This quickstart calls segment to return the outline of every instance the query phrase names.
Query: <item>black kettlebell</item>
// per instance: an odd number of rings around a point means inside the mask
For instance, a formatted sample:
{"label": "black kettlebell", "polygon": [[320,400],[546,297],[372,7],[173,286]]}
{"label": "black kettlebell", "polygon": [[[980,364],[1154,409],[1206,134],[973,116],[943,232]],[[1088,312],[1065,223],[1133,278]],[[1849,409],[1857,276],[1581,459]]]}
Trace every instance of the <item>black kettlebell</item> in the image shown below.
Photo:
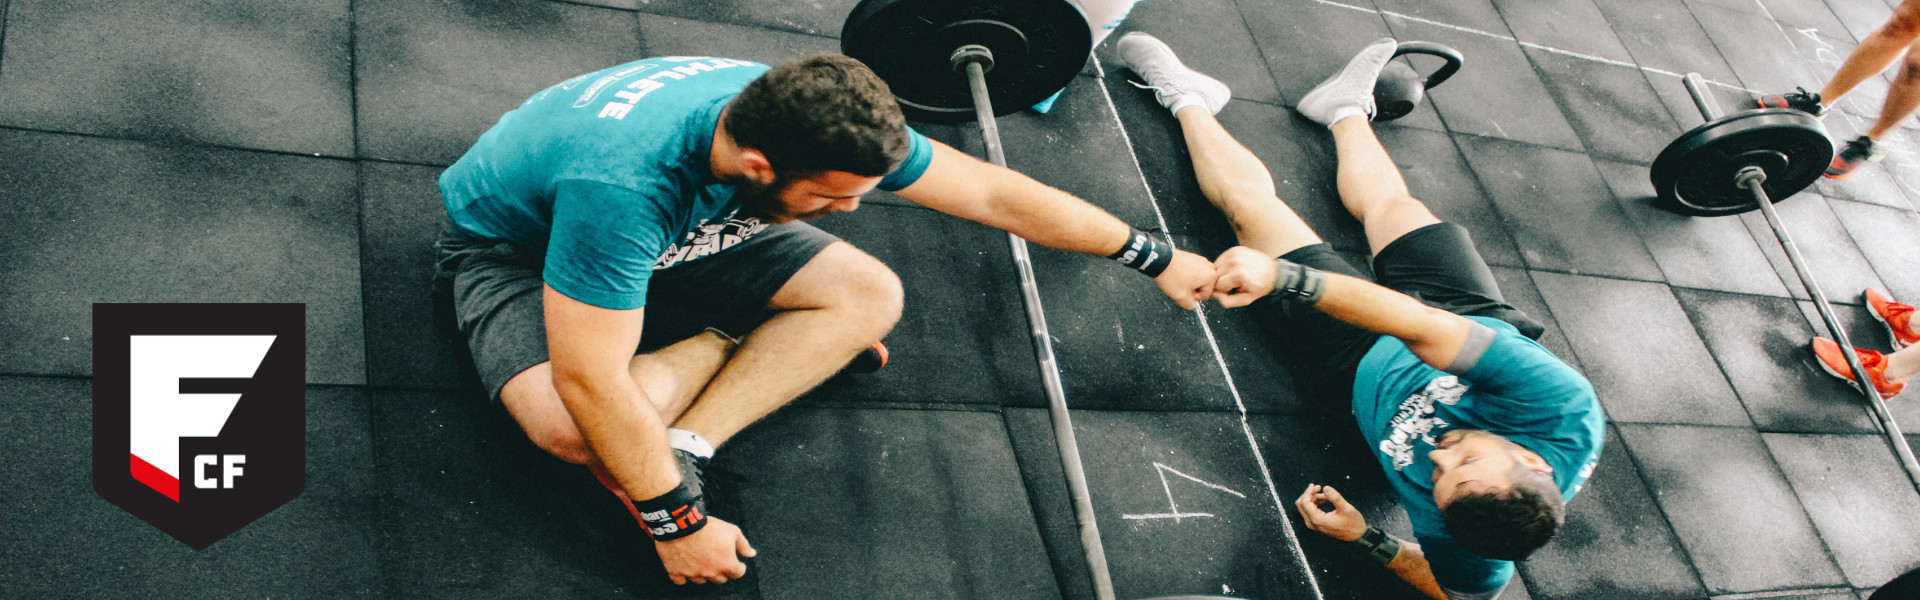
{"label": "black kettlebell", "polygon": [[1400,43],[1394,55],[1423,54],[1442,58],[1447,62],[1424,79],[1411,67],[1402,61],[1389,62],[1379,75],[1373,90],[1376,106],[1374,121],[1389,121],[1409,114],[1423,98],[1426,89],[1437,86],[1452,76],[1462,66],[1463,56],[1459,51],[1447,46],[1430,42],[1413,41]]}

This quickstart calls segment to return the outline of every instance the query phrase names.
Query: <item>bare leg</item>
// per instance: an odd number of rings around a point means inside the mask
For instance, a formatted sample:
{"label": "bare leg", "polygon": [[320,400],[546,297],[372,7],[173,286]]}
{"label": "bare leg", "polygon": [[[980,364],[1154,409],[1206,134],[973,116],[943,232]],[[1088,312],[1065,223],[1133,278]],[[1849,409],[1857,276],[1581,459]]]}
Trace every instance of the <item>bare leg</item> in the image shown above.
{"label": "bare leg", "polygon": [[884,264],[843,241],[830,246],[793,276],[773,298],[769,308],[782,311],[750,333],[732,357],[673,426],[694,432],[717,447],[755,421],[778,409],[834,374],[860,352],[882,338],[898,320],[902,309],[902,292],[898,278]]}
{"label": "bare leg", "polygon": [[1874,125],[1866,134],[1869,138],[1877,141],[1886,133],[1896,128],[1920,106],[1920,58],[1913,51],[1909,51],[1898,74],[1891,85],[1878,119]]}
{"label": "bare leg", "polygon": [[1907,0],[1896,8],[1890,20],[1862,41],[1820,91],[1822,102],[1830,107],[1861,82],[1884,71],[1920,37],[1920,0]]}
{"label": "bare leg", "polygon": [[1887,355],[1888,361],[1884,374],[1889,383],[1896,384],[1903,383],[1916,374],[1920,374],[1920,345],[1914,345]]}
{"label": "bare leg", "polygon": [[[783,406],[839,370],[855,355],[885,335],[899,318],[902,294],[897,277],[880,262],[843,241],[827,247],[790,279],[773,298],[769,307],[780,312],[749,334],[739,347],[713,333],[705,333],[629,361],[630,372],[652,401],[663,422],[694,432],[717,447],[746,426]],[[550,363],[543,363],[511,379],[502,390],[502,401],[535,444],[564,461],[591,465],[598,463],[554,388]]]}
{"label": "bare leg", "polygon": [[1226,216],[1240,244],[1276,257],[1296,249],[1321,242],[1320,238],[1288,207],[1278,198],[1271,174],[1260,160],[1232,137],[1207,110],[1197,105],[1181,109],[1176,115],[1181,124],[1199,184],[1205,196]]}
{"label": "bare leg", "polygon": [[1377,254],[1389,244],[1405,234],[1425,226],[1440,222],[1423,203],[1411,196],[1399,171],[1375,136],[1366,118],[1347,118],[1335,123],[1331,128],[1335,139],[1338,157],[1337,184],[1341,200],[1351,215],[1362,222],[1372,253]]}

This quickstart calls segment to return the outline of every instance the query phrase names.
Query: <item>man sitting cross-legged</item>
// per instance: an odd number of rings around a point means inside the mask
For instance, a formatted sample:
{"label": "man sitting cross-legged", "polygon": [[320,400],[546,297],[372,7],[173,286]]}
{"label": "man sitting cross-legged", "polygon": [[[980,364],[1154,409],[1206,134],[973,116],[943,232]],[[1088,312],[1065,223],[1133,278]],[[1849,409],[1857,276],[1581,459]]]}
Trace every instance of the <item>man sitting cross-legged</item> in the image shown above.
{"label": "man sitting cross-legged", "polygon": [[1512,560],[1522,559],[1547,542],[1564,518],[1563,502],[1579,489],[1597,460],[1604,433],[1601,411],[1588,381],[1535,342],[1543,327],[1506,302],[1463,227],[1440,222],[1409,190],[1370,128],[1372,84],[1398,45],[1391,39],[1376,40],[1336,75],[1302,98],[1297,110],[1332,129],[1338,154],[1337,185],[1342,202],[1365,229],[1379,283],[1366,280],[1278,198],[1271,175],[1260,161],[1226,132],[1214,116],[1231,96],[1225,84],[1183,66],[1164,42],[1136,32],[1117,43],[1122,56],[1180,121],[1201,190],[1229,221],[1240,243],[1217,258],[1216,299],[1227,308],[1255,304],[1315,378],[1331,383],[1326,398],[1349,408],[1413,524],[1418,543],[1395,539],[1367,526],[1364,517],[1331,486],[1309,485],[1295,503],[1308,528],[1361,546],[1398,576],[1433,598],[1492,598],[1508,583]]}
{"label": "man sitting cross-legged", "polygon": [[[450,224],[440,243],[442,273],[452,279],[454,307],[482,380],[534,443],[562,460],[589,466],[641,521],[674,582],[716,583],[743,576],[753,551],[737,527],[704,515],[701,470],[718,445],[831,376],[887,333],[902,313],[903,291],[895,274],[873,257],[802,220],[857,208],[864,193],[888,189],[929,208],[1013,232],[1041,245],[1111,257],[1150,276],[1177,303],[1190,308],[1209,297],[1216,272],[1207,259],[1165,245],[1082,200],[1011,171],[972,158],[910,130],[888,88],[867,66],[842,55],[816,55],[775,67],[715,57],[654,57],[576,77],[540,92],[501,118],[439,181]],[[642,335],[693,325],[712,325],[724,333],[669,336],[670,347],[636,356]],[[663,317],[677,307],[718,317],[704,324]]]}

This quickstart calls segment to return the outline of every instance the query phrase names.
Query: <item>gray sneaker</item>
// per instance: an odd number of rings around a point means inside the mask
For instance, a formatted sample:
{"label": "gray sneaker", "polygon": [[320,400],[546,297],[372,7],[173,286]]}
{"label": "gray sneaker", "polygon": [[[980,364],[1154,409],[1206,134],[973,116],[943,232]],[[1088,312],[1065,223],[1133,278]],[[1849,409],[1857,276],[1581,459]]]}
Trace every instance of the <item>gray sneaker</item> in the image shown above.
{"label": "gray sneaker", "polygon": [[1397,48],[1397,41],[1391,38],[1382,38],[1373,42],[1357,54],[1341,71],[1309,91],[1297,104],[1296,110],[1312,120],[1328,126],[1341,119],[1351,116],[1362,115],[1371,120],[1376,111],[1372,91],[1380,72]]}
{"label": "gray sneaker", "polygon": [[1156,99],[1173,113],[1188,106],[1201,106],[1213,114],[1218,114],[1231,97],[1230,88],[1222,82],[1185,66],[1166,43],[1152,36],[1141,32],[1129,32],[1116,43],[1123,65],[1140,75],[1146,84],[1134,83],[1139,87],[1155,91]]}

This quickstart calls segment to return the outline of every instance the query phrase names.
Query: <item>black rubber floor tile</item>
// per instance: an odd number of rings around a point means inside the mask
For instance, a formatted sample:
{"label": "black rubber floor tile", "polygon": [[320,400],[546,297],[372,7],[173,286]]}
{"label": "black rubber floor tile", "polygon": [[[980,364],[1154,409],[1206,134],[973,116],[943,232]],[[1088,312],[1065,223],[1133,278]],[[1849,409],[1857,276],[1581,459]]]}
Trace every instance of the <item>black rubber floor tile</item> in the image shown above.
{"label": "black rubber floor tile", "polygon": [[0,561],[8,566],[0,576],[0,596],[24,598],[45,597],[135,598],[140,597],[215,598],[238,594],[283,597],[377,597],[381,594],[374,542],[372,464],[365,392],[339,388],[309,388],[307,396],[307,480],[305,493],[204,550],[197,551],[97,496],[92,483],[90,384],[86,380],[0,377],[0,397],[9,398],[9,408],[0,418],[0,451],[12,458],[0,472],[12,481],[33,482],[0,497],[0,514],[6,515],[7,526],[0,529]]}
{"label": "black rubber floor tile", "polygon": [[1439,219],[1464,226],[1473,238],[1478,251],[1489,264],[1516,267],[1524,266],[1505,218],[1497,209],[1449,135],[1441,132],[1401,127],[1384,127],[1376,130],[1377,136],[1398,167],[1410,193],[1427,205]]}
{"label": "black rubber floor tile", "polygon": [[637,10],[642,3],[642,0],[552,0],[568,3],[582,4],[629,10]]}
{"label": "black rubber floor tile", "polygon": [[[1117,597],[1132,598],[1186,594],[1222,594],[1253,598],[1309,597],[1305,567],[1286,542],[1288,521],[1274,501],[1239,416],[1228,413],[1163,413],[1076,411],[1071,415]],[[1067,598],[1091,598],[1086,568],[1047,411],[1038,409],[1009,409],[1005,416],[1041,529]]]}
{"label": "black rubber floor tile", "polygon": [[1742,0],[1690,0],[1695,6],[1710,6],[1731,10],[1747,12],[1773,22],[1790,37],[1795,45],[1819,45],[1815,38],[1826,40],[1830,43],[1852,43],[1856,41],[1849,33],[1828,2],[1821,0],[1768,0],[1758,5]]}
{"label": "black rubber floor tile", "polygon": [[[1159,223],[1148,189],[1140,182],[1140,175],[1130,155],[1134,150],[1102,91],[1100,78],[1077,76],[1047,115],[1023,111],[997,120],[1008,166],[1041,182],[1074,195],[1108,211],[1134,227],[1146,230],[1158,229]],[[1140,90],[1115,90],[1147,95]],[[1171,119],[1162,108],[1161,115]]]}
{"label": "black rubber floor tile", "polygon": [[801,409],[778,413],[721,450],[715,464],[743,475],[740,498],[747,512],[749,539],[759,552],[760,594],[767,599],[915,598],[1059,598],[1062,594],[1048,560],[1007,430],[998,415],[989,412]]}
{"label": "black rubber floor tile", "polygon": [[1534,284],[1531,273],[1523,269],[1507,267],[1493,266],[1491,270],[1507,302],[1526,313],[1545,327],[1545,332],[1539,342],[1551,352],[1577,369],[1582,368],[1578,358],[1550,308]]}
{"label": "black rubber floor tile", "polygon": [[[1409,17],[1501,36],[1511,36],[1506,23],[1496,6],[1496,2],[1488,0],[1466,0],[1459,2],[1423,2],[1416,0],[1377,0],[1373,3],[1380,11],[1394,13],[1400,18]],[[1408,40],[1425,38],[1402,38]]]}
{"label": "black rubber floor tile", "polygon": [[1752,294],[1787,297],[1787,290],[1769,264],[1764,252],[1740,219],[1732,217],[1693,217],[1676,214],[1653,206],[1655,191],[1644,166],[1606,161],[1596,161],[1599,170],[1624,210],[1633,221],[1636,230],[1669,282],[1674,286]]}
{"label": "black rubber floor tile", "polygon": [[449,291],[434,287],[435,244],[447,218],[437,185],[438,168],[368,162],[359,165],[362,183],[361,246],[367,329],[368,378],[370,385],[392,387],[468,388],[479,385],[463,336],[456,329]]}
{"label": "black rubber floor tile", "polygon": [[1297,378],[1314,376],[1306,373],[1297,374],[1282,341],[1248,310],[1223,309],[1214,304],[1206,307],[1207,320],[1243,406],[1251,413],[1273,413],[1294,414],[1311,409],[1302,403],[1317,401],[1304,396],[1305,392],[1296,387]]}
{"label": "black rubber floor tile", "polygon": [[1557,101],[1563,113],[1592,156],[1648,164],[1675,138],[1682,132],[1640,69],[1573,57],[1536,48],[1526,48],[1526,53],[1538,68],[1542,79]]}
{"label": "black rubber floor tile", "polygon": [[1749,429],[1661,425],[1620,424],[1620,434],[1632,454],[1708,591],[1713,594],[1844,585],[1844,581],[1796,497],[1757,433]]}
{"label": "black rubber floor tile", "polygon": [[1812,40],[1790,38],[1795,32],[1784,28],[1750,5],[1723,4],[1716,0],[1689,0],[1687,4],[1712,41],[1746,87],[1776,94],[1793,90],[1795,86],[1814,87],[1824,81],[1825,71],[1817,68]]}
{"label": "black rubber floor tile", "polygon": [[[1233,410],[1233,399],[1215,353],[1205,338],[1195,313],[1183,310],[1161,292],[1152,279],[1101,258],[1036,247],[1032,252],[1034,267],[1068,400],[1076,408],[1140,410]],[[1045,397],[1030,397],[1022,406],[1044,406]]]}
{"label": "black rubber floor tile", "polygon": [[[1832,199],[1829,205],[1881,279],[1895,298],[1912,298],[1920,301],[1920,244],[1915,243],[1916,236],[1920,236],[1920,217],[1910,211]],[[1836,290],[1829,293],[1838,294],[1843,290]]]}
{"label": "black rubber floor tile", "polygon": [[889,364],[878,372],[833,378],[809,396],[814,399],[850,401],[1010,404],[1044,402],[1018,282],[1004,232],[926,209],[871,205],[850,213],[838,214],[815,223],[889,265],[901,279],[906,294],[902,318],[885,340],[890,350]]}
{"label": "black rubber floor tile", "polygon": [[[1682,74],[1659,71],[1645,71],[1653,89],[1682,128],[1690,129],[1702,125],[1705,121],[1684,85]],[[1749,91],[1735,78],[1730,76],[1725,78],[1707,78],[1706,91],[1713,100],[1717,115],[1725,115],[1732,111],[1749,109],[1756,106],[1755,99],[1761,94]],[[1639,162],[1650,163],[1654,160],[1650,157]],[[1765,93],[1781,93],[1776,90]]]}
{"label": "black rubber floor tile", "polygon": [[[752,597],[758,563],[750,563],[747,579],[718,589],[678,590],[667,580],[651,544],[622,505],[584,467],[563,463],[534,447],[504,410],[476,389],[453,392],[373,390],[376,459],[382,486],[379,541],[381,574],[389,596],[436,598],[475,597]],[[711,498],[712,515],[739,524],[753,536],[752,524],[737,519],[738,509],[722,511]]]}
{"label": "black rubber floor tile", "polygon": [[1750,420],[1668,286],[1658,284],[1575,276],[1535,271],[1532,277],[1569,340],[1611,421],[1751,426]]}
{"label": "black rubber floor tile", "polygon": [[1552,542],[1517,566],[1532,583],[1533,596],[1538,599],[1621,600],[1700,598],[1705,592],[1678,540],[1640,475],[1617,430],[1609,428],[1601,460],[1581,494],[1567,504],[1567,518]]}
{"label": "black rubber floor tile", "polygon": [[1882,435],[1825,435],[1763,434],[1766,443],[1851,584],[1858,587],[1878,586],[1920,565],[1920,523],[1910,516],[1920,512],[1920,498]]}
{"label": "black rubber floor tile", "polygon": [[[1861,289],[1884,285],[1833,211],[1824,197],[1807,191],[1775,204],[1779,218],[1798,248],[1808,268],[1831,302],[1858,303]],[[1739,215],[1794,298],[1807,299],[1808,295],[1764,215],[1757,210]]]}
{"label": "black rubber floor tile", "polygon": [[353,154],[348,0],[255,2],[236,0],[188,3],[148,0],[102,4],[22,0],[8,6],[4,73],[0,71],[0,125],[348,157]]}
{"label": "black rubber floor tile", "polygon": [[1631,278],[1652,281],[1660,280],[1663,274],[1634,230],[1633,223],[1615,201],[1587,155],[1477,136],[1457,135],[1453,136],[1501,215],[1505,216],[1520,253],[1529,268]]}
{"label": "black rubber floor tile", "polygon": [[1872,432],[1874,425],[1868,414],[1861,409],[1859,396],[1839,380],[1821,371],[1808,346],[1814,333],[1793,301],[1779,298],[1678,289],[1674,292],[1687,310],[1699,332],[1757,426],[1766,431],[1833,432]]}
{"label": "black rubber floor tile", "polygon": [[[1382,19],[1372,8],[1349,3],[1338,4],[1284,0],[1235,0],[1259,46],[1281,96],[1291,105],[1314,86],[1340,70],[1355,54],[1373,40],[1392,36]],[[1454,3],[1430,3],[1435,6],[1450,5]]]}
{"label": "black rubber floor tile", "polygon": [[[1629,50],[1635,62],[1645,67],[1676,73],[1699,72],[1706,78],[1731,83],[1735,80],[1734,73],[1713,42],[1682,0],[1625,0],[1595,3],[1606,19],[1606,24]],[[1680,86],[1678,79],[1653,78],[1656,88],[1669,83]]]}
{"label": "black rubber floor tile", "polygon": [[1199,0],[1194,2],[1142,2],[1134,7],[1120,27],[1096,50],[1110,77],[1137,78],[1135,74],[1123,67],[1114,43],[1127,32],[1139,31],[1151,34],[1168,43],[1186,65],[1226,83],[1237,98],[1278,104],[1281,99],[1261,52],[1233,0]]}
{"label": "black rubber floor tile", "polygon": [[0,275],[10,282],[0,300],[8,308],[0,317],[0,373],[82,375],[91,373],[91,309],[95,302],[295,302],[307,305],[307,379],[309,383],[362,384],[365,380],[354,167],[343,161],[191,147],[163,148],[136,142],[43,133],[0,130],[0,214]]}
{"label": "black rubber floor tile", "polygon": [[1389,16],[1386,20],[1397,38],[1438,42],[1459,49],[1471,62],[1430,95],[1449,131],[1509,139],[1576,151],[1582,150],[1580,139],[1556,106],[1552,96],[1519,46],[1512,40],[1487,36]]}
{"label": "black rubber floor tile", "polygon": [[1892,9],[1886,5],[1870,2],[1855,2],[1835,1],[1827,4],[1837,18],[1841,21],[1847,32],[1851,34],[1855,40],[1863,40],[1888,21],[1892,14]]}
{"label": "black rubber floor tile", "polygon": [[1548,3],[1535,3],[1512,0],[1494,0],[1501,14],[1516,38],[1522,42],[1615,61],[1632,62],[1632,57],[1626,47],[1609,27],[1604,26],[1605,18],[1594,1]]}
{"label": "black rubber floor tile", "polygon": [[441,165],[454,163],[499,117],[539,90],[575,76],[643,57],[633,12],[539,0],[505,0],[456,4],[421,0],[369,0],[355,4],[359,150],[362,157]]}
{"label": "black rubber floor tile", "polygon": [[775,65],[809,53],[840,51],[839,42],[830,38],[715,22],[655,15],[643,12],[639,14],[639,31],[645,55],[723,56]]}
{"label": "black rubber floor tile", "polygon": [[[1903,209],[1910,209],[1912,205],[1895,180],[1891,166],[1885,166],[1885,160],[1878,164],[1871,163],[1856,171],[1853,176],[1841,180],[1822,178],[1816,181],[1815,189],[1824,196],[1874,204]],[[1858,138],[1866,128],[1871,128],[1871,122],[1862,120],[1856,124],[1853,119],[1843,115],[1830,115],[1823,123],[1834,141],[1836,149],[1844,148],[1846,141]]]}
{"label": "black rubber floor tile", "polygon": [[803,3],[759,2],[752,0],[643,0],[639,7],[642,12],[767,29],[830,37],[839,37],[842,26],[859,0],[824,0]]}

